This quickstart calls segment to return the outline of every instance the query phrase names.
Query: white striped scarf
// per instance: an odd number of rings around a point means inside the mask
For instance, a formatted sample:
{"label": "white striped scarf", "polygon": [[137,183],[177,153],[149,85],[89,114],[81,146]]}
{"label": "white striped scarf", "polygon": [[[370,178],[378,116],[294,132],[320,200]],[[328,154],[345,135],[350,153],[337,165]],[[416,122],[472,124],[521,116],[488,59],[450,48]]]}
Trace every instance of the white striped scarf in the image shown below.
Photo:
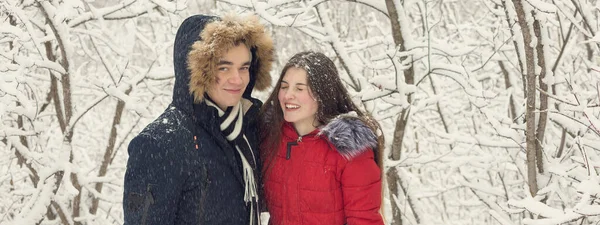
{"label": "white striped scarf", "polygon": [[[253,225],[255,219],[260,224],[260,213],[258,209],[258,196],[256,180],[252,167],[244,155],[241,149],[244,149],[245,145],[241,148],[237,145],[241,142],[243,144],[245,143],[251,154],[254,165],[257,165],[256,158],[249,142],[245,135],[242,133],[243,121],[243,117],[244,113],[241,101],[230,110],[224,111],[208,98],[206,98],[205,101],[207,105],[216,109],[221,120],[220,128],[227,140],[235,144],[235,147],[242,161],[244,185],[245,185],[245,190],[244,201],[251,204],[250,219],[250,225]],[[240,138],[244,141],[235,141]]]}

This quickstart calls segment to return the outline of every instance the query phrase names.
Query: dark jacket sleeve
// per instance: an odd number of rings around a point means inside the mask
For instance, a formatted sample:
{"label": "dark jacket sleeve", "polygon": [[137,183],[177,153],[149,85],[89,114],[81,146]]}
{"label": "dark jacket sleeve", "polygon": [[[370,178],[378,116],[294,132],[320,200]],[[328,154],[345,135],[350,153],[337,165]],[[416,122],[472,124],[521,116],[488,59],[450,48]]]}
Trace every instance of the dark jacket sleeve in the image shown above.
{"label": "dark jacket sleeve", "polygon": [[129,157],[124,182],[123,211],[124,209],[124,225],[167,225],[174,224],[183,184],[183,171],[185,166],[180,158],[178,162],[173,148],[170,149],[159,146],[155,140],[147,136],[138,136],[131,141],[128,148]]}

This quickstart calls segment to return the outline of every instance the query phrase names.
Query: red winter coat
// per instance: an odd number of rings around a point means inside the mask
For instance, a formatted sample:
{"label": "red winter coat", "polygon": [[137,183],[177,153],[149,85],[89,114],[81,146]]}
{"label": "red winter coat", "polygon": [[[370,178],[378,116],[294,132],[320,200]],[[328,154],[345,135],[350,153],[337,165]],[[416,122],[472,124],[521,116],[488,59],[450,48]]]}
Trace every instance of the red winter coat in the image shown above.
{"label": "red winter coat", "polygon": [[383,221],[379,211],[381,203],[381,171],[375,162],[372,148],[376,146],[376,138],[372,131],[359,120],[353,117],[342,117],[334,120],[324,127],[304,136],[300,137],[291,124],[285,122],[280,147],[265,177],[265,195],[270,217],[270,225],[344,225],[381,225]]}

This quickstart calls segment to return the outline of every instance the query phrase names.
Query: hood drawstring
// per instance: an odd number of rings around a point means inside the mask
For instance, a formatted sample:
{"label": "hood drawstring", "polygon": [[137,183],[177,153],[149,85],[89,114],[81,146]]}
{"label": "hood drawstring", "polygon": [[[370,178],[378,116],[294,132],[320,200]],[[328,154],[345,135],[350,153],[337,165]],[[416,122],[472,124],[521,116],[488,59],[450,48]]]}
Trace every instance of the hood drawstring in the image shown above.
{"label": "hood drawstring", "polygon": [[[250,217],[250,225],[253,225],[255,218],[255,205],[258,201],[258,194],[256,186],[256,183],[252,166],[249,163],[244,156],[239,147],[235,146],[242,160],[243,168],[243,176],[245,184],[245,188],[244,201],[251,204]],[[256,218],[260,224],[260,216],[259,211],[257,206],[256,209]]]}

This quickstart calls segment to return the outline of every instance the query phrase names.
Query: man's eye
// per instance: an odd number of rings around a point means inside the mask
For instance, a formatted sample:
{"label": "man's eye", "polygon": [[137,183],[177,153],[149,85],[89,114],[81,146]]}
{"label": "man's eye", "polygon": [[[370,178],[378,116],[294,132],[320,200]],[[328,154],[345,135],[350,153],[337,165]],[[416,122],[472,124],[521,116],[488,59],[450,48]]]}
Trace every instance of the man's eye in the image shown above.
{"label": "man's eye", "polygon": [[220,71],[228,71],[228,68],[226,67],[221,67],[217,69]]}
{"label": "man's eye", "polygon": [[245,67],[240,68],[240,70],[249,70],[249,66],[245,66]]}

